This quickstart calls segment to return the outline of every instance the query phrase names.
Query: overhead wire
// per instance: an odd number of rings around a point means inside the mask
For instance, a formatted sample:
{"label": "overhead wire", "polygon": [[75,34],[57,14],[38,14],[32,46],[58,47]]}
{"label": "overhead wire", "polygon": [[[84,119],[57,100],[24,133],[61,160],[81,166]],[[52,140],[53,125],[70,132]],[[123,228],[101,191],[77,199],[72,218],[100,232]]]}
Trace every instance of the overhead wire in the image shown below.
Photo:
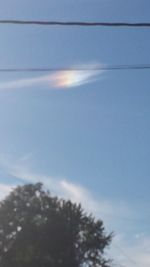
{"label": "overhead wire", "polygon": [[60,71],[58,72],[69,71],[105,71],[109,71],[126,70],[149,70],[150,68],[150,64],[136,64],[132,65],[128,64],[129,65],[111,65],[101,66],[97,66],[91,67],[93,66],[87,67],[39,67],[31,68],[33,67],[21,68],[22,67],[14,68],[16,67],[8,68],[0,68],[0,72],[55,72]]}
{"label": "overhead wire", "polygon": [[0,24],[8,24],[29,25],[48,26],[70,26],[89,27],[139,27],[150,27],[150,22],[110,22],[92,21],[59,21],[41,20],[26,20],[8,19],[1,19],[0,22]]}

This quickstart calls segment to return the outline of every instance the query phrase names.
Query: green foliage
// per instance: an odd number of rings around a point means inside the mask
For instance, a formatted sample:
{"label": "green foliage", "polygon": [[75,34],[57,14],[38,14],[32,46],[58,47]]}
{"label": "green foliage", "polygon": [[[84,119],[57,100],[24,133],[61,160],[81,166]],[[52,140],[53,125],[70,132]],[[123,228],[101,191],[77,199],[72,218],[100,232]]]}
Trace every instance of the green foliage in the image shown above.
{"label": "green foliage", "polygon": [[74,204],[70,201],[63,200],[56,197],[51,197],[50,193],[43,190],[42,184],[38,183],[36,184],[30,184],[18,187],[11,192],[7,198],[0,203],[0,267],[77,267],[81,266],[94,267],[105,267],[109,266],[109,260],[106,260],[104,254],[104,250],[110,243],[111,239],[111,235],[106,235],[104,229],[103,223],[101,220],[97,220],[91,215],[87,215],[83,210],[81,205]]}

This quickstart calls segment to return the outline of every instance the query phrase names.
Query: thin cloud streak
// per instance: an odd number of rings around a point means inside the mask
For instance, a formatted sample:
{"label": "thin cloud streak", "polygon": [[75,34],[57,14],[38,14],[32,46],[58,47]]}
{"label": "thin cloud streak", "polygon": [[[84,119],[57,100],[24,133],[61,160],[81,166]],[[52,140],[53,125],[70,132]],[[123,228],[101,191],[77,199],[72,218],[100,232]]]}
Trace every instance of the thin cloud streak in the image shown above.
{"label": "thin cloud streak", "polygon": [[4,82],[0,83],[0,90],[8,90],[17,89],[33,86],[40,84],[42,84],[48,81],[49,77],[50,76],[41,76],[39,77],[31,78],[15,80],[14,81]]}
{"label": "thin cloud streak", "polygon": [[124,203],[120,202],[120,204],[111,200],[99,198],[95,199],[89,190],[79,184],[76,184],[63,177],[57,177],[57,178],[45,175],[38,174],[32,171],[31,163],[32,155],[30,152],[22,157],[16,160],[14,160],[10,157],[6,155],[0,154],[0,166],[4,173],[16,179],[22,183],[27,182],[31,183],[42,182],[46,188],[50,190],[52,194],[57,195],[66,199],[70,199],[74,202],[81,203],[86,210],[93,213],[96,217],[103,216],[107,220],[111,218],[115,217],[119,214],[120,215],[130,215],[130,209]]}
{"label": "thin cloud streak", "polygon": [[[99,78],[103,71],[99,70],[96,70],[96,67],[100,65],[92,64],[88,65],[82,65],[75,67],[80,69],[78,70],[73,69],[61,71],[56,71],[51,74],[30,78],[21,79],[5,82],[1,82],[0,85],[0,90],[12,90],[30,87],[33,86],[40,86],[42,85],[47,86],[51,89],[68,89],[72,87],[78,87],[96,80]],[[88,68],[85,71],[84,68]]]}

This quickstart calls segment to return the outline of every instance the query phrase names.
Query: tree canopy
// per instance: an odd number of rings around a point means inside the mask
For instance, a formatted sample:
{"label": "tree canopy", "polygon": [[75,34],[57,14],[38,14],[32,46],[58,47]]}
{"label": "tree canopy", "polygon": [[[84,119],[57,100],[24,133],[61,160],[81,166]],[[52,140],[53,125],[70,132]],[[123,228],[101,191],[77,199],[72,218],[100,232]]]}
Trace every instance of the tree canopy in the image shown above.
{"label": "tree canopy", "polygon": [[7,267],[75,267],[83,266],[92,267],[106,267],[110,266],[110,261],[105,257],[104,250],[110,244],[112,236],[111,234],[106,235],[102,220],[96,220],[92,215],[88,215],[82,208],[80,204],[76,204],[66,200],[60,199],[56,197],[52,197],[50,193],[44,190],[41,183],[29,184],[23,186],[19,186],[10,193],[4,200],[0,202],[0,267]]}

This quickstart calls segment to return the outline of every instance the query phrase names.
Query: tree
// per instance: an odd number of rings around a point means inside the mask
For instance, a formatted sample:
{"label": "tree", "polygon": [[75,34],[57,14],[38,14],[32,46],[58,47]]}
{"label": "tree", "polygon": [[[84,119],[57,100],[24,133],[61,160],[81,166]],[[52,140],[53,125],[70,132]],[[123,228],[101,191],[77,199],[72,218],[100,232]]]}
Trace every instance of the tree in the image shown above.
{"label": "tree", "polygon": [[112,236],[111,234],[106,235],[102,220],[97,220],[91,215],[85,213],[80,204],[75,204],[70,201],[63,200],[56,197],[52,197],[49,192],[45,191],[41,183],[19,186],[13,190],[4,200],[0,202],[0,267],[7,267],[75,267],[83,266],[92,267],[107,267],[110,265],[110,261],[105,258],[104,251],[106,247],[110,244]]}

